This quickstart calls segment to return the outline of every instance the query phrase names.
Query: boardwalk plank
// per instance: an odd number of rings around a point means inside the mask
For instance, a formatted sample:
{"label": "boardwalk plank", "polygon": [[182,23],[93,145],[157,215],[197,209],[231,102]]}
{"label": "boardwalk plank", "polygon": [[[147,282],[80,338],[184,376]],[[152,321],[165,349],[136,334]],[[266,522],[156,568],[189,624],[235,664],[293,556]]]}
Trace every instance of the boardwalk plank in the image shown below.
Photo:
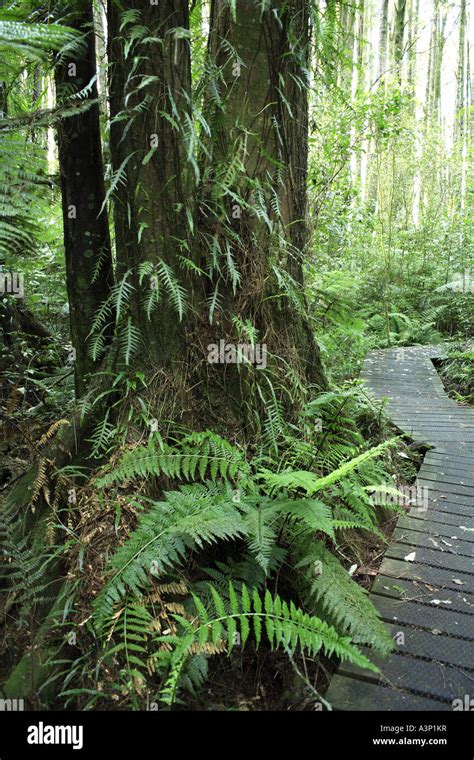
{"label": "boardwalk plank", "polygon": [[474,593],[474,577],[470,574],[432,566],[415,563],[407,562],[395,558],[385,557],[379,570],[383,574],[397,579],[401,578],[425,582],[431,584],[435,587],[457,590],[461,588],[469,593]]}
{"label": "boardwalk plank", "polygon": [[[397,653],[387,660],[372,656],[372,660],[381,670],[380,676],[374,674],[350,664],[344,664],[341,668],[341,674],[355,677],[364,678],[376,684],[384,684],[391,688],[395,688],[420,694],[425,697],[433,697],[451,703],[456,699],[463,699],[464,695],[472,690],[472,673],[466,673],[459,669],[439,662],[428,661]],[[370,652],[364,649],[364,654],[370,657]]]}
{"label": "boardwalk plank", "polygon": [[402,559],[409,555],[415,555],[413,561],[420,563],[451,570],[474,574],[474,557],[468,557],[449,554],[432,549],[410,545],[392,545],[387,549],[386,556],[391,558]]}
{"label": "boardwalk plank", "polygon": [[[415,601],[424,604],[433,605],[434,601],[443,609],[460,612],[464,614],[474,615],[474,594],[469,594],[463,590],[443,589],[418,581],[410,581],[402,579],[395,579],[379,574],[373,585],[372,592],[399,600],[403,599]],[[474,657],[469,666],[474,669]]]}
{"label": "boardwalk plank", "polygon": [[[371,597],[374,604],[383,619],[393,624],[399,622],[406,625],[413,625],[431,631],[434,635],[445,634],[454,636],[460,639],[474,640],[474,628],[472,616],[468,614],[464,614],[437,606],[420,604],[414,601],[399,601],[373,593]],[[462,647],[461,640],[458,645]]]}
{"label": "boardwalk plank", "polygon": [[404,528],[398,525],[394,533],[394,537],[398,544],[406,544],[416,547],[434,548],[442,552],[452,553],[469,557],[474,556],[474,548],[471,543],[465,542],[461,539],[447,539],[420,531],[415,531]]}
{"label": "boardwalk plank", "polygon": [[330,687],[325,697],[335,710],[370,711],[376,709],[388,711],[393,710],[418,711],[447,711],[452,709],[450,705],[441,701],[418,696],[409,693],[362,681],[356,678],[352,678],[336,674],[332,679]]}
{"label": "boardwalk plank", "polygon": [[453,699],[461,698],[472,691],[474,680],[474,410],[457,404],[447,396],[442,382],[431,359],[444,355],[443,347],[430,346],[377,350],[366,357],[361,375],[369,394],[384,410],[401,432],[427,449],[416,482],[411,509],[398,520],[392,544],[388,547],[370,596],[398,647],[388,658],[375,658],[382,671],[381,676],[343,663],[331,682],[327,697],[336,709],[367,710],[449,710]]}

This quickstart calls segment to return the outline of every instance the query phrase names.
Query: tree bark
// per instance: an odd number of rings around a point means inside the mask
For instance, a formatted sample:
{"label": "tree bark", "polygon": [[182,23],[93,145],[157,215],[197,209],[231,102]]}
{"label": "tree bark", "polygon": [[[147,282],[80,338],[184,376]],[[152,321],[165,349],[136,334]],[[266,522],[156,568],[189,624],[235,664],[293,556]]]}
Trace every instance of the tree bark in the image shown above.
{"label": "tree bark", "polygon": [[[71,341],[75,350],[75,384],[77,397],[82,396],[87,386],[87,376],[97,369],[97,364],[89,354],[89,336],[94,316],[108,295],[113,282],[112,256],[107,214],[104,208],[105,194],[98,104],[94,102],[85,112],[62,120],[58,129],[59,162],[61,178],[63,220],[67,286],[70,312]],[[66,60],[56,69],[55,78],[58,102],[73,91],[79,91],[89,85],[88,100],[97,100],[95,46],[93,30],[92,1],[79,0],[67,9],[64,22],[83,33],[85,49],[81,57]],[[110,330],[105,336],[106,342],[112,337]]]}
{"label": "tree bark", "polygon": [[[279,288],[272,275],[271,263],[277,263],[289,272],[299,287],[303,284],[304,255],[307,242],[306,210],[307,198],[307,161],[308,127],[307,79],[309,40],[308,4],[303,0],[273,3],[273,7],[261,12],[259,5],[251,0],[238,0],[234,18],[228,4],[222,0],[213,0],[211,7],[211,26],[209,52],[211,60],[222,72],[222,104],[211,121],[213,150],[209,158],[215,168],[212,180],[240,147],[242,159],[241,172],[232,189],[247,202],[235,227],[246,242],[253,237],[254,245],[235,245],[235,257],[244,282],[259,272],[262,285],[260,294],[254,291],[253,308],[242,311],[242,298],[227,299],[233,310],[251,321],[268,342],[269,351],[277,353],[284,345],[288,354],[299,355],[306,380],[324,387],[325,381],[318,350],[308,320],[289,303],[283,309],[278,301]],[[251,191],[257,187],[263,192],[272,225],[266,225],[252,207],[255,201]],[[276,230],[287,243],[287,253],[283,259],[273,258],[274,239]],[[271,196],[278,198],[278,210],[272,209]]]}
{"label": "tree bark", "polygon": [[406,0],[398,0],[395,11],[394,44],[394,58],[396,73],[399,81],[401,84],[402,74],[402,65],[404,53],[404,44],[406,20],[406,8],[407,4]]}
{"label": "tree bark", "polygon": [[[142,359],[153,366],[168,367],[173,361],[182,358],[184,334],[175,308],[158,269],[164,262],[177,280],[181,276],[180,255],[188,253],[194,202],[191,164],[187,159],[188,138],[185,128],[190,126],[190,101],[191,77],[189,41],[184,33],[188,28],[188,3],[184,0],[163,0],[153,5],[136,0],[127,3],[127,9],[139,11],[139,22],[121,29],[121,9],[111,0],[108,7],[110,79],[109,83],[111,118],[111,154],[115,177],[120,177],[118,190],[115,195],[115,224],[117,255],[117,276],[122,277],[128,272],[137,296],[128,306],[130,316],[142,339]],[[142,303],[154,285],[161,293],[157,307],[148,316]],[[148,261],[154,268],[152,274],[140,279],[140,267]],[[137,31],[139,23],[147,31],[140,39],[139,32],[129,49],[129,34]]]}
{"label": "tree bark", "polygon": [[379,79],[384,79],[387,65],[388,32],[388,16],[389,0],[382,0],[382,5],[380,15],[379,49],[378,54],[378,71]]}
{"label": "tree bark", "polygon": [[[143,350],[139,352],[140,365],[182,379],[181,407],[193,407],[189,425],[210,425],[224,433],[245,427],[248,392],[239,367],[209,365],[206,347],[220,339],[238,341],[234,320],[250,322],[270,353],[301,369],[303,382],[326,386],[319,353],[312,333],[302,292],[304,251],[307,240],[306,216],[307,122],[308,11],[306,1],[278,2],[264,12],[253,0],[238,0],[234,19],[229,4],[217,0],[211,4],[208,64],[221,72],[206,90],[204,111],[209,127],[207,137],[203,137],[198,169],[190,148],[190,72],[187,3],[166,2],[145,7],[136,0],[130,5],[141,12],[136,22],[146,29],[140,42],[137,30],[120,28],[121,16],[116,3],[109,4],[110,34],[111,149],[115,174],[122,179],[114,198],[118,272],[122,277],[128,272],[137,294],[128,304],[126,317],[141,334]],[[147,281],[139,276],[145,262],[170,267],[179,284],[187,287],[192,307],[181,324],[167,290],[149,315],[142,302],[149,296]],[[302,308],[298,312],[281,291],[273,266],[277,265],[295,280]],[[188,277],[181,264],[183,255],[207,275]],[[207,303],[218,292],[218,306],[211,316]],[[227,186],[222,177],[235,165],[239,167]],[[237,218],[233,217],[238,197],[243,199]],[[220,251],[217,264],[212,265],[213,247]],[[238,281],[232,279],[231,258]],[[135,40],[129,48],[130,31]]]}

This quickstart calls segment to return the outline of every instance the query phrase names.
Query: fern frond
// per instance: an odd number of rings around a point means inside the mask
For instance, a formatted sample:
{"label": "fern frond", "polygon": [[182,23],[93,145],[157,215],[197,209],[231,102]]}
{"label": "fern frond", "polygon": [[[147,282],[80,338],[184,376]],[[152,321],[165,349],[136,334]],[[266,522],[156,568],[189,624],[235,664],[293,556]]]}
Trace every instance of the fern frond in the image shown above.
{"label": "fern frond", "polygon": [[356,643],[369,644],[374,650],[387,655],[393,648],[393,642],[369,597],[368,592],[355,582],[334,554],[327,549],[322,542],[314,542],[311,546],[307,545],[304,559],[296,567],[305,567],[305,571],[310,573],[312,579],[310,592],[310,596],[318,602],[322,611],[329,615],[334,625],[351,636]]}
{"label": "fern frond", "polygon": [[241,516],[236,508],[219,489],[197,485],[183,486],[180,490],[165,493],[165,501],[158,502],[143,498],[138,504],[142,507],[147,504],[147,511],[140,516],[138,526],[124,545],[119,548],[108,564],[111,575],[96,600],[95,605],[99,620],[109,616],[113,606],[129,590],[140,595],[144,589],[148,588],[153,577],[161,574],[180,564],[187,553],[194,549],[223,540],[227,540],[242,537],[245,531]]}
{"label": "fern frond", "polygon": [[368,460],[378,456],[387,448],[394,445],[398,438],[392,438],[351,459],[324,477],[316,477],[313,472],[303,471],[294,471],[279,473],[273,473],[263,470],[258,474],[267,484],[271,492],[277,489],[283,488],[288,489],[295,489],[302,488],[309,496],[341,480],[359,466]]}
{"label": "fern frond", "polygon": [[241,451],[216,434],[208,431],[187,435],[174,446],[163,444],[161,438],[156,442],[156,436],[152,435],[145,446],[139,446],[125,452],[119,461],[114,463],[112,471],[97,478],[97,487],[105,487],[118,483],[126,483],[138,478],[164,475],[169,478],[178,479],[193,480],[197,477],[203,479],[208,478],[214,482],[219,478],[235,479],[238,475],[246,472],[248,467]]}
{"label": "fern frond", "polygon": [[46,432],[40,439],[37,445],[39,449],[43,446],[54,437],[59,429],[64,426],[71,423],[66,419],[60,419],[53,423]]}
{"label": "fern frond", "polygon": [[334,628],[318,617],[309,615],[295,606],[293,602],[288,603],[278,595],[273,595],[267,590],[263,597],[256,589],[249,589],[243,584],[239,595],[230,581],[228,591],[228,612],[226,608],[226,602],[211,583],[210,588],[212,600],[212,615],[198,597],[193,595],[197,618],[191,623],[184,618],[178,618],[185,632],[177,639],[171,662],[170,674],[161,694],[161,700],[170,706],[175,702],[182,672],[192,647],[196,642],[203,647],[207,642],[214,643],[226,639],[228,651],[232,651],[236,642],[236,633],[240,635],[240,645],[244,648],[252,633],[256,648],[260,646],[264,634],[272,649],[282,648],[291,655],[297,648],[313,657],[321,650],[328,656],[333,655],[375,672],[379,670],[351,642],[349,637],[340,636]]}

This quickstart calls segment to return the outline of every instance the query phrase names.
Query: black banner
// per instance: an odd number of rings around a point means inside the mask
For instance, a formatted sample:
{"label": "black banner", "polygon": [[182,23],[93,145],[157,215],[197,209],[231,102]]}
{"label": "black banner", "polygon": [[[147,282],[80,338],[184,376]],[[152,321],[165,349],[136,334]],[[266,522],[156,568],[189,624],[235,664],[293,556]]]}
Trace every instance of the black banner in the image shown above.
{"label": "black banner", "polygon": [[99,751],[110,753],[110,758],[141,757],[149,751],[156,757],[174,746],[177,753],[201,751],[206,747],[211,754],[232,752],[247,753],[259,750],[276,750],[279,756],[293,745],[292,755],[300,751],[316,756],[323,754],[350,756],[355,753],[377,757],[392,756],[426,758],[446,757],[470,760],[474,757],[473,741],[474,715],[468,711],[439,713],[315,712],[168,712],[159,710],[146,712],[40,712],[0,711],[0,760],[16,760],[21,757],[95,757]]}

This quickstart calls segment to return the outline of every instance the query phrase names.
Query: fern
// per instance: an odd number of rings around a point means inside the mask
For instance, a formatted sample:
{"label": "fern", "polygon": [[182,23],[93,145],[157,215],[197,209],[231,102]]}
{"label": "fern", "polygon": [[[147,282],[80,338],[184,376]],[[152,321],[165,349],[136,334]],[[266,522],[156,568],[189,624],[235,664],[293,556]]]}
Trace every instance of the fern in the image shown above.
{"label": "fern", "polygon": [[393,649],[393,641],[364,589],[354,581],[335,555],[328,550],[321,541],[300,545],[305,557],[296,565],[296,569],[304,567],[311,580],[309,597],[319,603],[320,610],[328,615],[338,629],[344,631],[357,643],[368,644],[376,651],[386,655]]}
{"label": "fern", "polygon": [[131,317],[128,317],[121,330],[119,337],[119,341],[123,358],[126,366],[130,366],[130,360],[138,351],[142,342],[140,330],[133,324]]}
{"label": "fern", "polygon": [[356,468],[368,460],[378,456],[387,448],[394,445],[398,438],[393,438],[376,446],[344,463],[338,468],[324,477],[318,477],[311,472],[305,471],[294,471],[279,473],[273,473],[263,470],[258,474],[266,482],[271,492],[282,488],[295,490],[301,488],[309,495],[311,495],[324,489],[343,479]]}
{"label": "fern", "polygon": [[[20,625],[24,622],[33,607],[51,598],[49,589],[50,581],[48,574],[48,565],[52,562],[68,548],[69,544],[65,544],[49,549],[47,538],[48,526],[44,526],[40,523],[24,537],[24,505],[20,507],[13,490],[0,504],[0,544],[2,551],[2,562],[0,566],[0,579],[8,591],[18,610]],[[45,486],[47,478],[46,473],[45,460],[41,459],[24,477],[23,488],[30,492],[28,508],[32,508],[41,488]]]}
{"label": "fern", "polygon": [[144,497],[135,503],[141,507],[148,506],[147,512],[140,517],[138,527],[124,545],[120,547],[109,563],[111,575],[98,596],[95,605],[99,620],[110,615],[113,605],[129,590],[136,594],[141,594],[143,589],[148,587],[153,578],[180,564],[187,553],[193,550],[218,541],[242,537],[245,532],[242,518],[235,506],[226,500],[219,489],[197,485],[183,486],[179,491],[165,492],[165,501],[156,502]]}
{"label": "fern", "polygon": [[278,595],[272,596],[268,589],[263,597],[256,589],[249,589],[243,584],[239,595],[231,581],[228,588],[228,612],[224,599],[210,583],[209,588],[212,598],[212,615],[198,597],[193,595],[197,617],[191,622],[183,616],[176,616],[185,632],[178,637],[170,637],[175,647],[171,661],[170,674],[161,693],[161,700],[171,706],[176,700],[181,674],[193,646],[197,643],[202,646],[209,642],[215,645],[224,638],[227,642],[227,648],[230,653],[235,645],[237,632],[240,636],[240,644],[244,648],[252,633],[257,649],[264,634],[272,649],[282,648],[291,655],[298,648],[313,657],[321,650],[328,656],[333,655],[375,672],[379,671],[351,642],[349,637],[340,636],[333,627],[317,617],[309,615],[295,606],[293,602],[289,604]]}
{"label": "fern", "polygon": [[219,478],[227,478],[234,479],[248,471],[248,467],[241,452],[219,436],[209,431],[191,434],[185,437],[175,446],[164,444],[159,436],[151,435],[146,445],[137,447],[125,452],[119,461],[113,464],[112,471],[97,478],[97,487],[106,487],[113,484],[129,482],[135,479],[163,475],[169,478],[178,479],[193,480],[197,477],[203,479],[208,478],[214,482]]}
{"label": "fern", "polygon": [[148,317],[150,318],[151,314],[160,301],[161,285],[167,294],[170,301],[178,314],[180,322],[183,319],[187,305],[187,294],[183,286],[179,283],[171,266],[161,259],[158,263],[154,265],[149,261],[142,262],[139,267],[139,279],[140,285],[145,277],[150,277],[152,285],[145,300],[145,304]]}
{"label": "fern", "polygon": [[20,21],[0,20],[0,49],[5,49],[37,61],[41,60],[50,51],[59,50],[78,36],[76,31],[63,25],[52,24],[24,23]]}

